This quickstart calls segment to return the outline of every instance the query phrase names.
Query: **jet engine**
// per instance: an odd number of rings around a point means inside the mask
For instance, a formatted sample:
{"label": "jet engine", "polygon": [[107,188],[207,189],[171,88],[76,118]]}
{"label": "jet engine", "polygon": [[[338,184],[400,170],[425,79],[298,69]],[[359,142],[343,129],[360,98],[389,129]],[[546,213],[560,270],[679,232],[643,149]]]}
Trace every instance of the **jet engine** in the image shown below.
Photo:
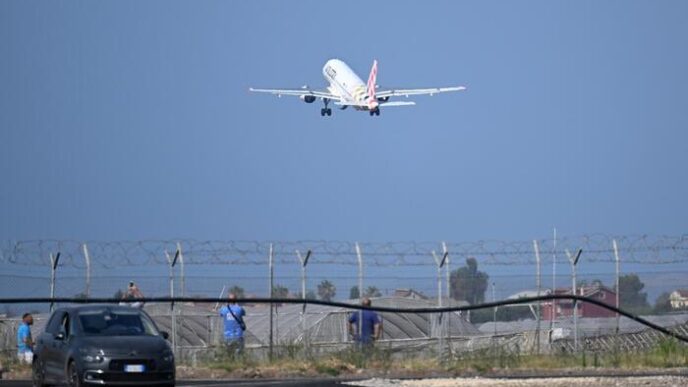
{"label": "jet engine", "polygon": [[299,97],[301,98],[300,99],[307,103],[313,103],[316,99],[316,97],[311,95],[303,95]]}
{"label": "jet engine", "polygon": [[377,101],[380,102],[386,102],[388,101],[390,97],[388,95],[387,97],[377,98]]}

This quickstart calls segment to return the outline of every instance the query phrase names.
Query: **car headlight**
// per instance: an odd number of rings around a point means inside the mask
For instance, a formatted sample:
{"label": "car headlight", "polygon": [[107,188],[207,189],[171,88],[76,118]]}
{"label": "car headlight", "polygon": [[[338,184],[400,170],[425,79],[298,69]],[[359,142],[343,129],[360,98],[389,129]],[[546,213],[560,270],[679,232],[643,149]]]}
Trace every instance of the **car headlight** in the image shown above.
{"label": "car headlight", "polygon": [[163,352],[162,356],[162,360],[165,362],[173,362],[174,360],[174,355],[172,351],[167,350]]}
{"label": "car headlight", "polygon": [[103,361],[104,360],[103,356],[99,355],[87,355],[82,357],[83,360],[88,363],[99,363]]}
{"label": "car headlight", "polygon": [[91,348],[80,348],[79,351],[82,356],[82,360],[88,363],[99,363],[104,361],[104,354],[102,350],[98,350]]}

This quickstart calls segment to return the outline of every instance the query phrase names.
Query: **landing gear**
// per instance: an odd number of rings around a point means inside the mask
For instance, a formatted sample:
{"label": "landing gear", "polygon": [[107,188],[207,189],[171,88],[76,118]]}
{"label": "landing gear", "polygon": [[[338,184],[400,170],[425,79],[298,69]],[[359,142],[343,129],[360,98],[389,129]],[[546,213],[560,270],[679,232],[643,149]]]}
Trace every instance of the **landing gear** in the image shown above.
{"label": "landing gear", "polygon": [[380,111],[379,108],[375,108],[375,109],[369,111],[370,116],[378,116],[380,115]]}
{"label": "landing gear", "polygon": [[326,98],[323,98],[323,102],[325,106],[325,107],[321,109],[321,116],[331,116],[332,114],[332,109],[328,107],[330,100]]}

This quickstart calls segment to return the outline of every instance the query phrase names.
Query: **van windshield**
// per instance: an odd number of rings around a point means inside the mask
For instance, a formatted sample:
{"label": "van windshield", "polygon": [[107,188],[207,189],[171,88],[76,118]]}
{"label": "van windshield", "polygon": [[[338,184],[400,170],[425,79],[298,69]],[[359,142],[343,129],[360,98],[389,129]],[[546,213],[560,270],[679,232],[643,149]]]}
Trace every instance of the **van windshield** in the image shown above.
{"label": "van windshield", "polygon": [[88,336],[128,336],[151,335],[159,335],[159,333],[150,319],[146,316],[135,310],[129,311],[102,309],[103,310],[91,310],[79,312],[78,317],[83,329],[83,333]]}

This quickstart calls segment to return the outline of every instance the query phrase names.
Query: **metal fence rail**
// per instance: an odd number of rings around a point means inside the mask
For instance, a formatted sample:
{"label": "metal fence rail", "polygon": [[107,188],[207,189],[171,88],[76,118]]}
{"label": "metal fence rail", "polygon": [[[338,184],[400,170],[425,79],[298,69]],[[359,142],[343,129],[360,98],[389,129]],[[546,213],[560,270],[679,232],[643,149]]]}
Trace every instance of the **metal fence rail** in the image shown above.
{"label": "metal fence rail", "polygon": [[[564,293],[581,295],[595,283],[613,292],[604,303],[624,306],[631,295],[614,290],[626,288],[618,282],[635,274],[645,286],[633,296],[646,294],[648,306],[633,311],[645,314],[681,313],[679,309],[652,309],[653,299],[688,287],[688,236],[624,236],[592,235],[564,238],[553,238],[518,241],[439,242],[405,242],[293,241],[289,242],[169,240],[125,241],[82,241],[59,240],[0,241],[0,296],[5,297],[57,297],[108,298],[125,290],[128,282],[134,280],[147,297],[175,296],[224,297],[230,291],[243,290],[246,296],[332,299],[358,303],[358,294],[371,295],[376,302],[405,302],[416,297],[429,308],[467,302],[456,298],[460,281],[483,285],[480,301]],[[626,334],[617,315],[612,313],[607,320],[595,320],[581,304],[552,300],[533,302],[522,307],[493,306],[487,314],[479,311],[467,312],[454,316],[438,313],[426,319],[404,316],[396,318],[398,326],[388,325],[386,338],[400,349],[405,343],[429,342],[436,353],[450,354],[468,350],[461,342],[483,342],[476,337],[519,337],[517,348],[522,351],[546,352],[551,349],[552,334],[564,332],[574,349],[584,350],[582,340],[597,337],[602,341]],[[333,309],[320,310],[313,306],[289,308],[273,306],[249,307],[249,316],[255,316],[254,332],[249,332],[249,344],[257,346],[306,345],[321,346],[345,344],[346,311]],[[176,348],[211,348],[221,340],[221,323],[214,310],[217,305],[160,304],[147,306],[160,324],[171,331]],[[49,305],[6,305],[0,305],[0,313],[10,317],[27,311],[46,312]],[[0,349],[12,351],[12,328],[0,322]],[[457,269],[466,267],[468,258],[474,258],[478,266],[472,277],[457,277]],[[500,329],[500,324],[523,327],[517,331]],[[669,321],[659,325],[671,326],[681,323]],[[407,336],[414,329],[424,335]],[[456,326],[463,326],[463,334],[457,334]]]}

